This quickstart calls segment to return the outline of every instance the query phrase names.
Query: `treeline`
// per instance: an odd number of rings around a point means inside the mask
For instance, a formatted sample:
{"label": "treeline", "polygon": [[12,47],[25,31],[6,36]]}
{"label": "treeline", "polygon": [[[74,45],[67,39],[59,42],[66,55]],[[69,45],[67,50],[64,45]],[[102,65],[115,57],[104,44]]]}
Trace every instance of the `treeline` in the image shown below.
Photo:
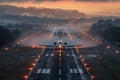
{"label": "treeline", "polygon": [[112,19],[114,20],[111,19],[107,20],[100,20],[93,24],[90,29],[90,33],[93,35],[96,35],[102,37],[107,40],[113,42],[120,42],[120,18],[116,19]]}
{"label": "treeline", "polygon": [[28,23],[26,24],[30,23],[33,24],[31,23],[40,24],[61,24],[68,23],[68,20],[67,19],[63,19],[51,18],[44,17],[30,16],[25,16],[27,15],[23,16],[19,15],[5,14],[0,14],[0,18],[3,20],[9,20],[18,22],[23,23]]}
{"label": "treeline", "polygon": [[13,41],[20,35],[20,31],[17,29],[16,29],[13,31],[11,31],[1,25],[0,26],[0,47],[1,47]]}

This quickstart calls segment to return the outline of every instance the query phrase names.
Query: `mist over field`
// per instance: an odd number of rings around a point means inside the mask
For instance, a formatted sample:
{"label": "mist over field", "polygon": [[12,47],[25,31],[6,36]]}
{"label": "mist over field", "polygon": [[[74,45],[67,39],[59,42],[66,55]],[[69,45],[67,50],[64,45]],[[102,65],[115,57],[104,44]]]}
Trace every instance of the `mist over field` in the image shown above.
{"label": "mist over field", "polygon": [[120,13],[120,5],[119,7],[120,1],[118,0],[78,0],[21,0],[0,0],[0,80],[77,80],[120,80],[120,75],[119,77],[120,69]]}

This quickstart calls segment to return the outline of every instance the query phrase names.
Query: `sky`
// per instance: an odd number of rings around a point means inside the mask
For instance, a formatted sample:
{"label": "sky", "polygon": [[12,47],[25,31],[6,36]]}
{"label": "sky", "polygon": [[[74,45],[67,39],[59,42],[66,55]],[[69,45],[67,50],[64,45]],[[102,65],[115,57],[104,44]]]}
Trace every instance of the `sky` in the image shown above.
{"label": "sky", "polygon": [[55,8],[63,9],[78,10],[79,12],[83,12],[90,15],[97,15],[112,16],[120,16],[120,0],[0,0],[0,5],[12,5],[20,7],[29,7],[44,8],[53,8],[57,9]]}

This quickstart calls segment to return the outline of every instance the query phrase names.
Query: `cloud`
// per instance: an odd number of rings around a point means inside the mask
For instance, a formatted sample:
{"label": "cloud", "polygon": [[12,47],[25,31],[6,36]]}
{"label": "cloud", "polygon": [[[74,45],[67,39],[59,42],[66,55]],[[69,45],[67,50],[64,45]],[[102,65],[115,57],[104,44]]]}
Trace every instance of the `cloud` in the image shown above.
{"label": "cloud", "polygon": [[24,2],[33,1],[35,0],[0,0],[0,2]]}
{"label": "cloud", "polygon": [[120,0],[0,0],[0,2],[39,2],[50,1],[48,2],[53,1],[53,2],[56,1],[76,1],[89,2],[115,2],[120,1]]}
{"label": "cloud", "polygon": [[93,2],[91,1],[96,2],[113,2],[120,1],[120,0],[74,0],[77,1],[86,1],[91,2],[89,1]]}

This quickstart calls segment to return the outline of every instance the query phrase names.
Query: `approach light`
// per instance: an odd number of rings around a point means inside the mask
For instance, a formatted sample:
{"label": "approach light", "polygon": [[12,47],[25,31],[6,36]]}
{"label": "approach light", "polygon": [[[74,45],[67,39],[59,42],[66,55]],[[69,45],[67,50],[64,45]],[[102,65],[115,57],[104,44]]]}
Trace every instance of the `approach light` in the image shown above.
{"label": "approach light", "polygon": [[34,66],[35,66],[35,63],[31,64]]}
{"label": "approach light", "polygon": [[58,48],[62,48],[62,45],[59,45]]}
{"label": "approach light", "polygon": [[118,54],[120,53],[119,50],[116,50],[115,53]]}
{"label": "approach light", "polygon": [[92,75],[91,78],[93,79],[97,76]]}
{"label": "approach light", "polygon": [[105,47],[108,49],[110,49],[110,46],[108,45]]}
{"label": "approach light", "polygon": [[30,66],[29,70],[32,71],[33,70]]}
{"label": "approach light", "polygon": [[24,78],[27,79],[28,77],[29,76],[25,75]]}

